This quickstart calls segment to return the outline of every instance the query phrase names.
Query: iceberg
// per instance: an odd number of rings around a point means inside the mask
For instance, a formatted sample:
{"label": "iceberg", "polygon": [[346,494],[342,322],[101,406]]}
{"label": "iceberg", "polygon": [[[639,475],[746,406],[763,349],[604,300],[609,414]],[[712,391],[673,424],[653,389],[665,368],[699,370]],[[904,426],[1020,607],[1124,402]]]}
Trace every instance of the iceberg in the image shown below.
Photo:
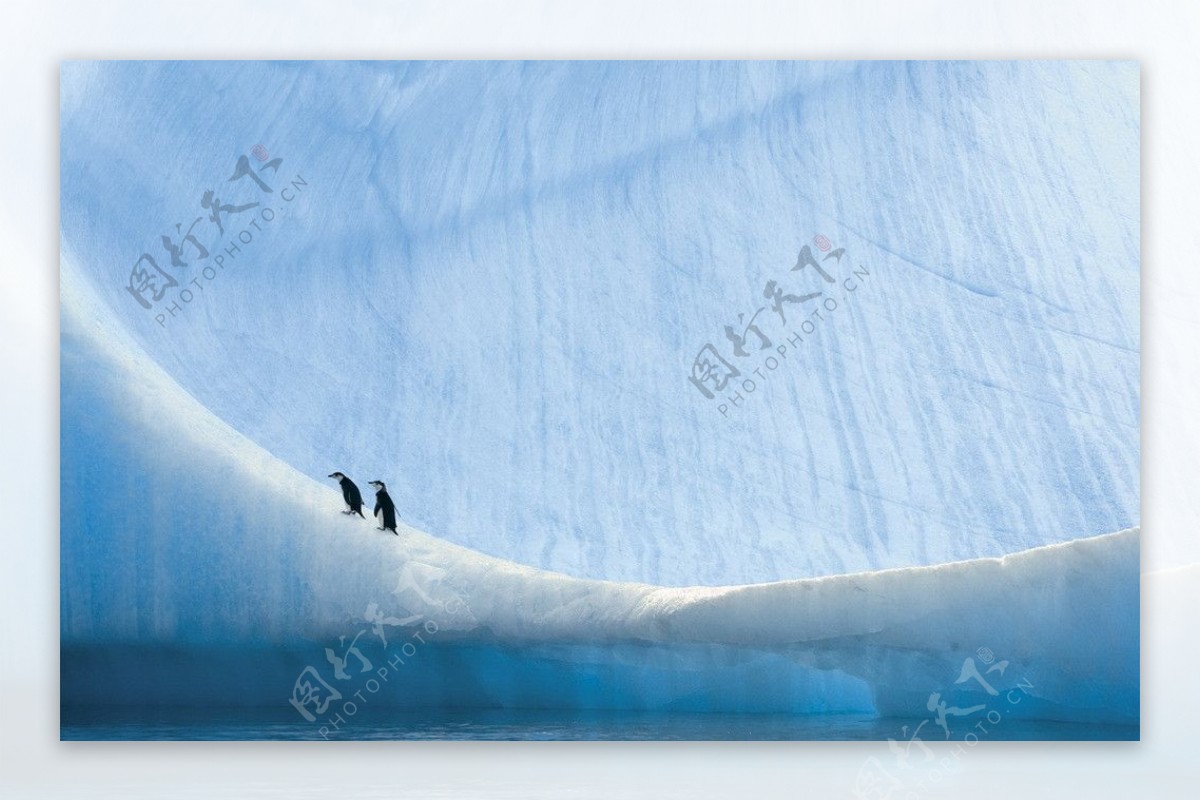
{"label": "iceberg", "polygon": [[[63,709],[222,706],[280,710],[319,731],[354,704],[387,711],[429,708],[611,710],[929,718],[948,738],[957,714],[999,702],[1006,718],[1135,727],[1139,719],[1139,72],[1134,62],[64,63],[61,84],[61,685]],[[403,523],[395,537],[345,515],[330,472],[386,481]]]}
{"label": "iceberg", "polygon": [[[989,557],[1139,525],[1139,74],[1136,62],[1073,62],[811,62],[65,63],[62,73],[62,233],[112,319],[206,409],[299,471],[322,482],[332,469],[384,480],[409,521],[474,550],[577,576],[661,584],[741,584]],[[144,252],[179,282],[150,310],[129,294],[130,269]],[[690,379],[708,344],[742,374],[709,398]],[[212,223],[201,199],[214,188],[231,205],[260,204]],[[833,247],[819,263],[834,285],[797,257],[816,234]],[[838,308],[783,299],[823,291]],[[726,326],[747,336],[745,358],[733,354]],[[175,269],[161,237],[183,250]],[[190,229],[209,257],[180,237]],[[770,348],[745,328],[754,319]],[[773,282],[781,311],[763,293]]]}
{"label": "iceberg", "polygon": [[[63,269],[63,697],[66,704],[229,703],[268,705],[287,697],[295,673],[323,649],[382,622],[383,640],[437,642],[405,676],[403,691],[377,699],[385,705],[603,708],[711,711],[860,712],[889,717],[925,714],[932,692],[956,699],[1020,689],[1022,701],[1011,715],[1057,720],[1137,723],[1139,698],[1138,529],[1044,546],[997,558],[737,586],[666,586],[578,578],[489,556],[403,525],[398,538],[341,514],[340,491],[303,475],[223,423],[180,387],[130,340],[111,330],[87,289]],[[1003,657],[1007,670],[970,687],[953,682],[980,651]],[[373,656],[373,665],[386,665],[386,650]]]}

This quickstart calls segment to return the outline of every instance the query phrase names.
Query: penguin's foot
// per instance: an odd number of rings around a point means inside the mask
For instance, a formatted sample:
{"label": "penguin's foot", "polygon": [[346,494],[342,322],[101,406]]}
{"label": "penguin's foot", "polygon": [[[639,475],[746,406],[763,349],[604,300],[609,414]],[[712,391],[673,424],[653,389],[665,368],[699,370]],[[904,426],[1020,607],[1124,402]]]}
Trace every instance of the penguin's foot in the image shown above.
{"label": "penguin's foot", "polygon": [[386,530],[382,527],[378,527],[377,530],[382,531]]}

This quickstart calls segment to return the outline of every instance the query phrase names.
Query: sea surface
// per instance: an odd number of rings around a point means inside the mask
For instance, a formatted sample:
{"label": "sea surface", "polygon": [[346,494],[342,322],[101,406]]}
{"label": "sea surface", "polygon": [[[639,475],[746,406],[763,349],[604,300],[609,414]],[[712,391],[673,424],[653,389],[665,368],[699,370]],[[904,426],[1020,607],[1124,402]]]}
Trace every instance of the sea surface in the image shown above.
{"label": "sea surface", "polygon": [[[649,741],[784,740],[864,741],[904,740],[916,721],[855,715],[720,714],[657,712],[478,709],[363,711],[333,729],[324,722],[307,723],[286,705],[281,708],[63,706],[60,735],[63,741],[130,740],[545,740],[645,740]],[[981,740],[1139,740],[1139,726],[1013,719],[984,725],[985,731],[971,723],[957,722],[951,727],[949,739],[962,740],[970,731]],[[929,743],[947,739],[943,731],[927,723],[920,736]]]}

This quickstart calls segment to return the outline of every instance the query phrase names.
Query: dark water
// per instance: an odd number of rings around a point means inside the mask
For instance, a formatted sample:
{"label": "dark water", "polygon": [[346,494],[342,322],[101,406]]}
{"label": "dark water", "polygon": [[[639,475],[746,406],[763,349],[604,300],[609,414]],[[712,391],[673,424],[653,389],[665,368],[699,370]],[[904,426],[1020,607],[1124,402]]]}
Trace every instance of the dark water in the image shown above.
{"label": "dark water", "polygon": [[[163,707],[63,707],[61,719],[61,739],[66,740],[628,740],[830,740],[834,741],[903,739],[902,727],[912,721],[855,715],[721,714],[654,712],[473,709],[363,711],[323,735],[321,724],[302,721],[292,709]],[[992,727],[981,740],[1137,740],[1139,727],[1008,719]],[[952,739],[961,739],[969,728],[951,731]],[[931,741],[937,738],[927,733],[922,736]]]}

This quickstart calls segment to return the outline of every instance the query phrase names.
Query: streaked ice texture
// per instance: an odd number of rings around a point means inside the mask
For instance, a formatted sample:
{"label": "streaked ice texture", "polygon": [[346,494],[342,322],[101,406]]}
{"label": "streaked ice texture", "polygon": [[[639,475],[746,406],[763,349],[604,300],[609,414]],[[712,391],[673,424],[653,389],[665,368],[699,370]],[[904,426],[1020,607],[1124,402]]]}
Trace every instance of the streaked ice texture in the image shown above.
{"label": "streaked ice texture", "polygon": [[[371,603],[404,616],[465,599],[441,624],[443,663],[412,678],[426,703],[924,714],[927,697],[981,648],[1011,663],[997,686],[1031,685],[1020,716],[1136,723],[1138,706],[1139,133],[1137,64],[1092,61],[861,63],[66,63],[62,70],[62,606],[64,702],[180,702],[196,692],[242,704],[279,702],[310,655],[363,624]],[[342,515],[330,471],[386,480],[405,524],[396,538]],[[263,202],[220,234],[204,219],[197,228],[211,259],[175,268],[158,241],[190,226],[208,189],[226,203]],[[698,352],[710,342],[757,382],[734,403],[735,383],[709,400],[687,380]],[[144,310],[124,287],[140,253],[153,252],[181,281],[157,308]],[[269,194],[229,177],[238,158],[258,143],[280,162]],[[828,286],[813,269],[790,270],[817,234],[845,251]],[[758,320],[772,346],[737,358],[723,330],[766,305]],[[785,325],[763,294],[769,280],[791,293],[826,291],[820,302],[788,306]],[[97,690],[101,663],[141,677]],[[800,324],[830,299],[837,305],[807,332]],[[208,280],[202,268],[223,253],[225,265]],[[266,207],[276,218],[247,226]]]}
{"label": "streaked ice texture", "polygon": [[[1133,530],[1030,550],[996,559],[742,586],[677,588],[576,578],[487,556],[402,525],[398,538],[341,512],[340,492],[305,477],[216,419],[128,342],[107,341],[101,318],[64,314],[63,377],[63,429],[63,520],[88,521],[62,528],[63,702],[99,704],[282,704],[297,674],[326,647],[386,617],[393,647],[370,657],[377,667],[398,656],[396,641],[423,631],[420,648],[375,705],[624,708],[714,712],[868,713],[924,716],[931,690],[964,707],[983,699],[982,685],[954,684],[964,661],[985,649],[1013,667],[987,679],[997,692],[1015,690],[1023,698],[1006,716],[1128,723],[1138,720],[1138,531]],[[64,284],[70,306],[83,297]]]}
{"label": "streaked ice texture", "polygon": [[[232,427],[313,479],[338,469],[360,479],[385,478],[406,522],[456,543],[532,566],[593,578],[680,585],[742,583],[951,561],[1119,530],[1139,523],[1139,72],[1134,62],[637,63],[65,63],[62,74],[62,245],[119,324],[185,389]],[[686,380],[698,351],[711,341],[749,375],[762,361],[732,357],[723,329],[761,306],[770,279],[794,293],[812,291],[814,274],[790,272],[800,248],[819,232],[849,251],[838,281],[860,264],[871,273],[858,292],[830,291],[841,306],[726,418]],[[282,160],[270,204],[282,215],[258,231],[234,224],[223,238],[207,220],[196,229],[215,257],[247,229],[254,238],[209,282],[197,262],[175,272],[206,287],[162,328],[123,288],[143,250],[170,266],[158,240],[201,215],[204,190],[235,204],[265,197],[245,179],[228,183],[237,158],[257,143]],[[308,185],[292,204],[278,202],[278,187],[300,175]],[[768,308],[759,319],[776,346],[789,331]]]}

